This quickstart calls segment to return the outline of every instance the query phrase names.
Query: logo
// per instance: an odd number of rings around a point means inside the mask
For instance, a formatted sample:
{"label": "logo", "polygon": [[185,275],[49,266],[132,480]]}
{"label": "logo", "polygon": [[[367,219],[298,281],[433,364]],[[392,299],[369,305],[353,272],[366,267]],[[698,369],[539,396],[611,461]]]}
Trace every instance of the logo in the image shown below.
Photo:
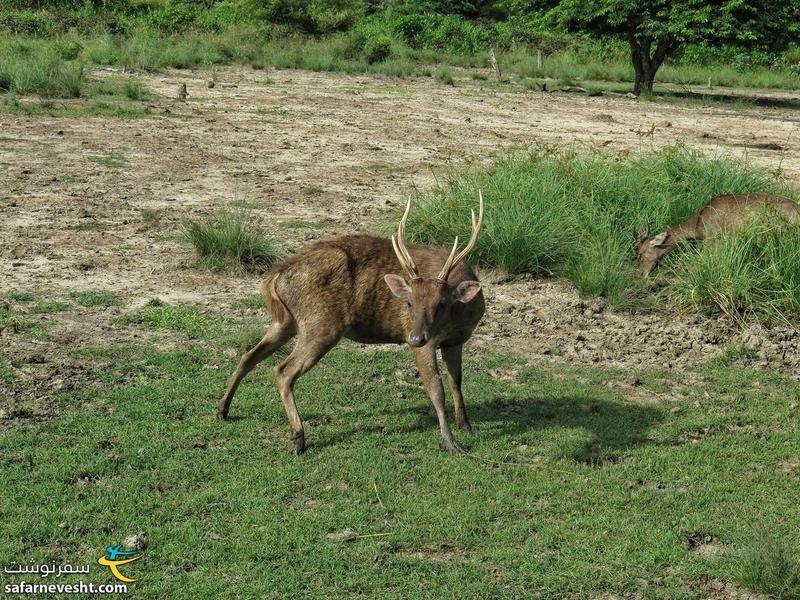
{"label": "logo", "polygon": [[135,582],[137,580],[122,575],[119,570],[119,566],[133,562],[143,557],[142,551],[138,550],[132,551],[122,551],[122,545],[120,544],[114,547],[110,546],[106,548],[107,556],[100,557],[97,562],[101,565],[108,566],[115,578],[122,582],[129,583]]}

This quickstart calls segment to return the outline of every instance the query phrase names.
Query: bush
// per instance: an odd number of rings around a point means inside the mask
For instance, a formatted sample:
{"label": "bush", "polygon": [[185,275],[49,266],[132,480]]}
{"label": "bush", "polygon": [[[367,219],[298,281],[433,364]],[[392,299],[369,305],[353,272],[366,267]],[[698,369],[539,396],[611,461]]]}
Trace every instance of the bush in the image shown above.
{"label": "bush", "polygon": [[381,36],[368,40],[364,49],[364,57],[368,64],[372,64],[385,61],[391,55],[392,49],[392,40],[387,36]]}
{"label": "bush", "polygon": [[258,272],[266,271],[280,256],[264,230],[254,224],[244,212],[221,212],[202,222],[190,220],[183,225],[187,239],[192,244],[200,258],[200,265],[217,270],[241,269]]}

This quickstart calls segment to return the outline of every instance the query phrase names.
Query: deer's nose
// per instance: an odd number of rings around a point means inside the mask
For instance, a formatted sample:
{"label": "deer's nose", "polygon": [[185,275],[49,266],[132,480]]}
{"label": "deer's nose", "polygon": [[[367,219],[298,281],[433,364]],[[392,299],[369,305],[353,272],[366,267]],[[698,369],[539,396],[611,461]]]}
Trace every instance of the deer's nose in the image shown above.
{"label": "deer's nose", "polygon": [[409,336],[409,342],[412,347],[420,347],[424,346],[427,342],[428,338],[427,334],[423,333],[419,333],[412,331]]}

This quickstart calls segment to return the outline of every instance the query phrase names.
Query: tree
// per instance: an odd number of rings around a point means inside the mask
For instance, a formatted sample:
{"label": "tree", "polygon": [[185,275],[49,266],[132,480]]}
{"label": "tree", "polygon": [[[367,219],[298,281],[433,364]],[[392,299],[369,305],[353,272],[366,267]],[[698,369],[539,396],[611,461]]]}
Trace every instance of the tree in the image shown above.
{"label": "tree", "polygon": [[729,43],[745,46],[762,46],[774,51],[785,48],[791,41],[800,39],[800,2],[796,0],[563,0],[551,2],[546,19],[563,30],[620,36],[629,43],[635,75],[634,94],[651,94],[656,73],[666,59],[674,54],[685,44],[694,42]]}

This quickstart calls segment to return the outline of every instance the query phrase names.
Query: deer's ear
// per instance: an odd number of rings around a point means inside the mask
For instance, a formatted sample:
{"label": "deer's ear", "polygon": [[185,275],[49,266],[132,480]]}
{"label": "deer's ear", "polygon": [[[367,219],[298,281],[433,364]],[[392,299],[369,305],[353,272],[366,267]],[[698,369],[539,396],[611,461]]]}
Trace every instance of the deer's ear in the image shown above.
{"label": "deer's ear", "polygon": [[470,302],[477,294],[481,288],[481,284],[476,281],[463,281],[456,287],[455,294],[456,300],[465,303]]}
{"label": "deer's ear", "polygon": [[404,278],[398,275],[392,274],[384,274],[384,279],[391,291],[397,298],[407,299],[411,292],[411,288]]}
{"label": "deer's ear", "polygon": [[667,239],[668,235],[668,231],[664,231],[656,236],[650,241],[650,245],[656,247],[663,245]]}

